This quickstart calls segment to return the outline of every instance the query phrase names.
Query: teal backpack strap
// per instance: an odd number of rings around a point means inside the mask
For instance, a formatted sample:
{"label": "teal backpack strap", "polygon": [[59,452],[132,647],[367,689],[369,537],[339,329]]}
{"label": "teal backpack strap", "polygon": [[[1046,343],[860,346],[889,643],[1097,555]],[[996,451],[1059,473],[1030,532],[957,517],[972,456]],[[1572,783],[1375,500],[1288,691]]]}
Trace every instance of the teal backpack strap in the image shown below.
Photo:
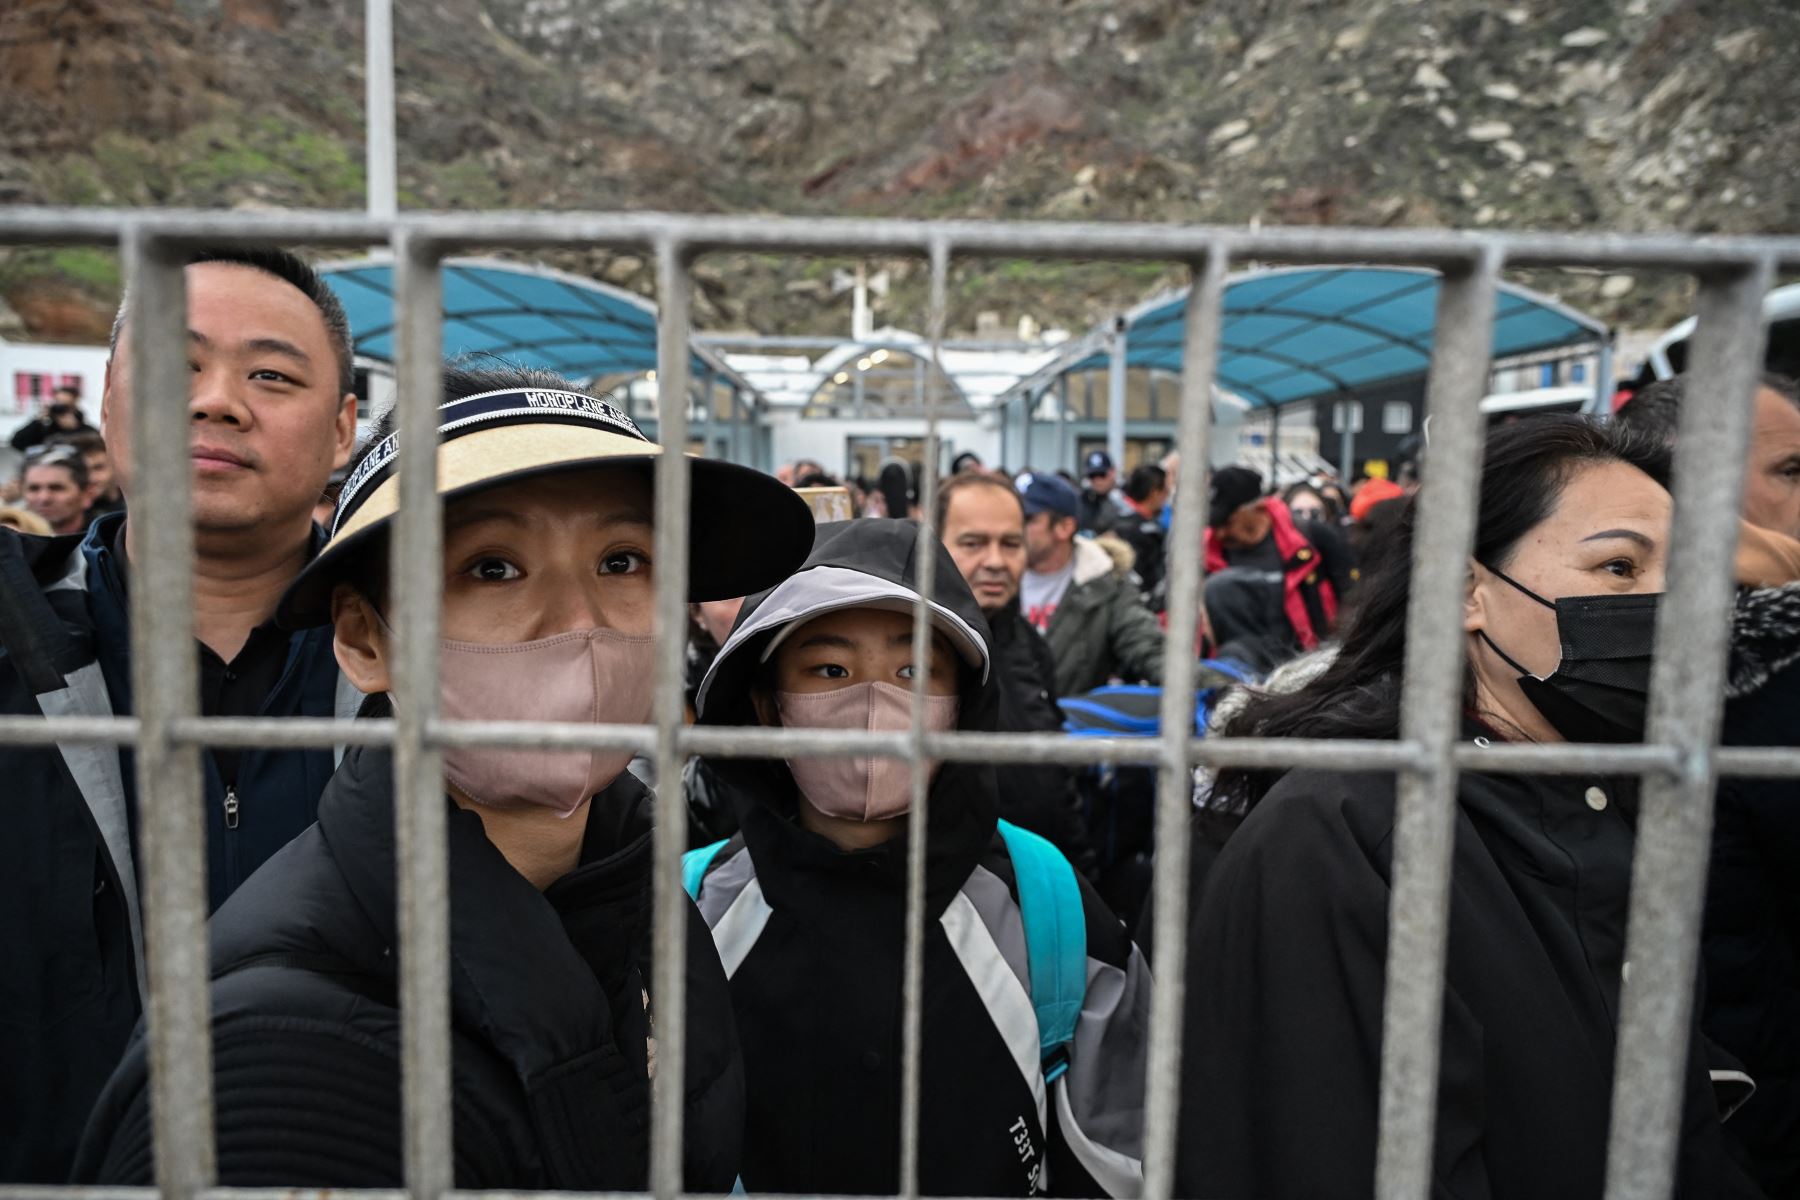
{"label": "teal backpack strap", "polygon": [[1041,1060],[1045,1082],[1055,1081],[1069,1066],[1070,1052],[1086,991],[1086,944],[1085,911],[1075,873],[1065,856],[1047,839],[1001,819],[997,824],[1013,865],[1026,943],[1031,997],[1039,1028]]}
{"label": "teal backpack strap", "polygon": [[682,871],[683,887],[691,899],[697,900],[701,889],[703,877],[718,854],[727,844],[727,840],[721,840],[712,844],[685,852],[682,858]]}

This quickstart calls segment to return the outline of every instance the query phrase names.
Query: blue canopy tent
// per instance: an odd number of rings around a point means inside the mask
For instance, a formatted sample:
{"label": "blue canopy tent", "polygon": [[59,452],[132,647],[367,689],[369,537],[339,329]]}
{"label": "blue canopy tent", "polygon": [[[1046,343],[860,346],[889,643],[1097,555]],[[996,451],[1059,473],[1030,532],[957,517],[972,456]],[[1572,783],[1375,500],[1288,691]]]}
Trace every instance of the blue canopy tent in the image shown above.
{"label": "blue canopy tent", "polygon": [[[641,376],[656,368],[656,309],[648,300],[621,289],[542,266],[479,258],[446,259],[442,272],[444,355],[491,354],[518,364],[551,369],[583,384]],[[321,265],[320,273],[344,304],[358,355],[392,364],[395,353],[394,267],[390,260],[379,258]],[[712,452],[715,384],[729,392],[726,455],[740,462],[753,458],[754,438],[744,437],[746,418],[753,420],[758,393],[711,352],[696,348],[689,366],[695,394],[703,400],[694,430]]]}
{"label": "blue canopy tent", "polygon": [[[1251,409],[1266,409],[1332,397],[1350,398],[1361,389],[1425,375],[1430,363],[1440,276],[1431,270],[1366,266],[1328,266],[1257,270],[1227,281],[1216,386],[1243,399]],[[1050,363],[1015,387],[1006,401],[1017,403],[1029,422],[1031,408],[1046,391],[1070,374],[1109,368],[1114,400],[1122,398],[1126,368],[1181,372],[1188,291],[1184,289],[1149,301],[1069,345]],[[1609,330],[1605,325],[1546,296],[1503,282],[1496,300],[1492,358],[1501,360],[1589,346],[1598,347],[1603,361],[1596,382],[1597,405],[1607,397]],[[1117,460],[1124,438],[1124,404],[1114,402],[1109,411],[1109,443]]]}

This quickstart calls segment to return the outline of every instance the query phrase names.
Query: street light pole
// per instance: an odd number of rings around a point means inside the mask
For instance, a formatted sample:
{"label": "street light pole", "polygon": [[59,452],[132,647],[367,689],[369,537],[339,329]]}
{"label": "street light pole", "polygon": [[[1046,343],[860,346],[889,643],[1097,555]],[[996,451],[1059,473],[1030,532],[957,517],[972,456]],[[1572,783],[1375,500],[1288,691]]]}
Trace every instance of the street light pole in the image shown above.
{"label": "street light pole", "polygon": [[392,0],[366,0],[365,17],[366,65],[366,190],[368,211],[372,217],[391,217],[397,214],[397,168]]}

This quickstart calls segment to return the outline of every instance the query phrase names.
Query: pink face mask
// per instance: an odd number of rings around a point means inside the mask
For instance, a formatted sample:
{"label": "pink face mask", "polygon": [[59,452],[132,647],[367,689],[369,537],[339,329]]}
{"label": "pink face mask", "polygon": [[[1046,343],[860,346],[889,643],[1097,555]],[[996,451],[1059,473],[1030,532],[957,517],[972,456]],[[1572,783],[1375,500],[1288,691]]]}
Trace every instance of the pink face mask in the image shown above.
{"label": "pink face mask", "polygon": [[[904,759],[878,757],[826,758],[808,756],[787,761],[802,796],[825,815],[861,821],[888,819],[908,812],[911,799],[911,763]],[[872,682],[819,693],[777,692],[777,704],[785,727],[903,733],[911,728],[911,691],[888,683]],[[959,713],[958,696],[926,696],[925,719],[928,731],[939,732],[954,729]],[[934,779],[939,763],[928,762],[928,775]]]}
{"label": "pink face mask", "polygon": [[[616,724],[647,724],[652,712],[653,637],[625,635],[609,629],[592,629],[519,643],[493,645],[445,640],[440,643],[441,714],[447,719]],[[568,816],[617,777],[633,757],[631,750],[563,751],[454,746],[443,751],[446,779],[474,802],[499,809],[539,805]]]}

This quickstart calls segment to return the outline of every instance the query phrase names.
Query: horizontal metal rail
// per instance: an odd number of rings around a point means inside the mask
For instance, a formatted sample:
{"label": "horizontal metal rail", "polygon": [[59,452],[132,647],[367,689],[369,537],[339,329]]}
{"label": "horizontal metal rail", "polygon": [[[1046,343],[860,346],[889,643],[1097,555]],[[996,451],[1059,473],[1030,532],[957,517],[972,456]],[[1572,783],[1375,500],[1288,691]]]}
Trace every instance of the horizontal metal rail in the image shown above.
{"label": "horizontal metal rail", "polygon": [[717,250],[926,256],[941,241],[956,257],[1026,257],[1185,262],[1200,259],[1216,246],[1233,260],[1256,259],[1279,262],[1345,260],[1441,267],[1471,262],[1484,252],[1497,254],[1510,267],[1578,267],[1689,271],[1772,262],[1779,270],[1800,267],[1800,238],[1584,233],[1482,232],[1304,227],[1255,229],[1172,224],[940,221],[627,213],[554,212],[428,213],[381,220],[360,212],[317,210],[223,214],[205,209],[66,209],[19,207],[0,212],[0,243],[108,244],[133,231],[176,246],[298,242],[321,247],[365,247],[402,235],[446,253],[475,246],[538,250],[574,244],[650,248],[665,240],[680,242],[694,255]]}
{"label": "horizontal metal rail", "polygon": [[[1051,762],[1072,766],[1158,763],[1160,739],[1133,737],[1070,737],[1059,733],[927,733],[923,746],[935,759],[995,763]],[[1392,773],[1420,763],[1417,751],[1406,743],[1211,737],[1191,740],[1186,754],[1197,766],[1263,768],[1302,766]],[[1680,756],[1669,747],[1570,744],[1490,746],[1462,743],[1451,750],[1458,769],[1505,774],[1678,774]],[[175,741],[227,748],[256,746],[291,749],[394,745],[392,719],[268,718],[192,718],[171,721],[168,736]],[[688,727],[676,731],[676,744],[685,754],[723,757],[813,757],[847,753],[899,758],[912,753],[910,735],[820,732],[796,729]],[[425,728],[429,744],[545,749],[631,749],[648,754],[655,748],[655,726],[581,725],[435,720]],[[140,734],[137,719],[0,717],[0,745],[77,744],[129,744]],[[1714,750],[1714,768],[1721,777],[1800,778],[1800,748],[1727,747]]]}
{"label": "horizontal metal rail", "polygon": [[[138,713],[108,720],[0,717],[0,745],[115,744],[138,749],[157,1186],[153,1189],[0,1187],[0,1200],[260,1200],[302,1192],[214,1187],[202,825],[194,805],[199,747],[389,747],[395,759],[406,1189],[350,1192],[361,1200],[460,1198],[452,1179],[448,918],[442,755],[447,747],[626,748],[655,759],[660,779],[654,877],[654,995],[661,1050],[652,1119],[650,1192],[660,1200],[681,1196],[684,903],[678,875],[684,804],[676,781],[685,757],[889,756],[914,762],[914,825],[924,827],[926,760],[1150,766],[1158,771],[1158,978],[1149,1053],[1145,1196],[1168,1200],[1175,1187],[1187,819],[1195,767],[1393,773],[1399,791],[1383,1047],[1378,1195],[1417,1200],[1430,1189],[1455,790],[1460,772],[1640,776],[1645,785],[1627,951],[1636,970],[1625,985],[1608,1174],[1610,1200],[1660,1200],[1670,1194],[1713,788],[1725,776],[1800,778],[1800,750],[1718,746],[1729,594],[1729,532],[1735,520],[1762,294],[1775,270],[1800,268],[1800,237],[1761,238],[843,219],[604,213],[362,214],[10,208],[0,212],[0,244],[120,245],[144,311],[133,318],[135,432],[142,485],[131,508],[153,545],[134,581]],[[679,699],[689,518],[686,460],[665,455],[657,470],[657,702],[652,725],[587,726],[439,720],[435,695],[441,531],[432,430],[440,391],[440,274],[444,256],[469,247],[535,250],[572,245],[648,249],[658,261],[658,367],[666,386],[682,389],[693,338],[688,307],[693,260],[714,251],[915,256],[932,267],[931,339],[906,350],[942,362],[946,278],[953,257],[1160,261],[1193,269],[1199,302],[1188,311],[1176,531],[1187,543],[1197,538],[1205,493],[1206,402],[1220,323],[1219,291],[1228,262],[1362,262],[1433,267],[1445,272],[1428,400],[1435,419],[1415,562],[1401,741],[1193,737],[1191,637],[1202,570],[1192,554],[1175,558],[1161,735],[1147,738],[910,731],[892,734],[683,727]],[[399,411],[402,445],[400,532],[393,541],[400,717],[351,721],[200,718],[184,602],[191,564],[182,427],[148,419],[150,402],[183,386],[181,251],[198,245],[274,243],[390,249],[397,264]],[[1689,272],[1701,279],[1702,317],[1694,363],[1715,378],[1731,419],[1687,413],[1678,465],[1677,526],[1648,745],[1497,745],[1462,740],[1456,717],[1462,672],[1457,607],[1473,522],[1480,437],[1472,402],[1484,382],[1494,294],[1503,269],[1564,266]],[[917,838],[909,859],[903,1016],[902,1194],[918,1193],[924,857]],[[670,411],[660,429],[666,441],[685,443],[686,412]],[[935,446],[937,407],[925,407],[924,441]],[[539,1200],[537,1192],[482,1195]]]}

